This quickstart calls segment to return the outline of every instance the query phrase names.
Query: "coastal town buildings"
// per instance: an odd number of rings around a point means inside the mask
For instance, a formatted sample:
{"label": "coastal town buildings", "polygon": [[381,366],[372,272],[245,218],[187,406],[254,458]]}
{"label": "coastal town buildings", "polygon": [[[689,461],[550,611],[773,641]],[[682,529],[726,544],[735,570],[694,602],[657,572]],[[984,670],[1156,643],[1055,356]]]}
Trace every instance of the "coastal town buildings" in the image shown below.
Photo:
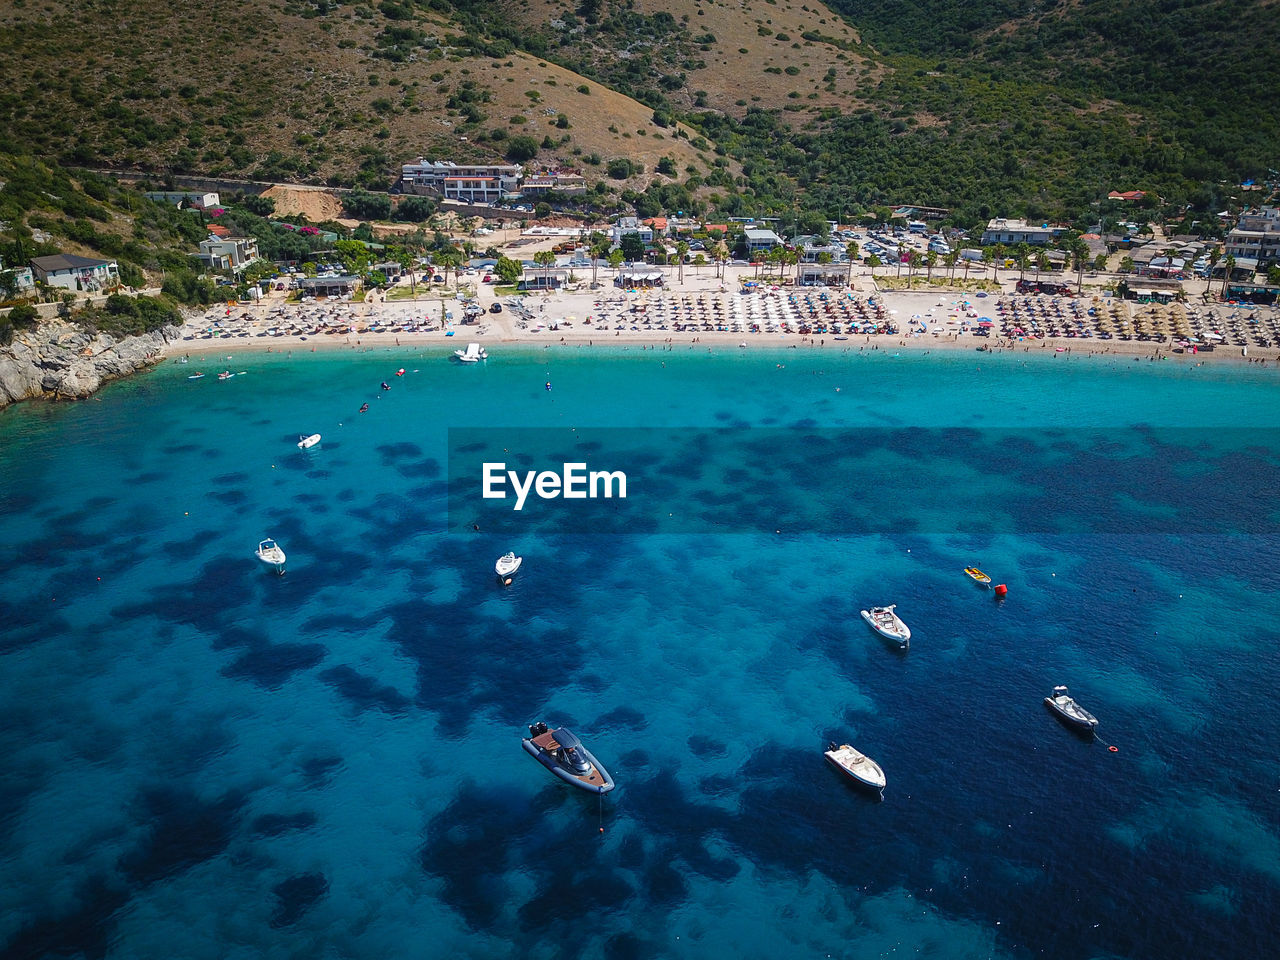
{"label": "coastal town buildings", "polygon": [[221,237],[212,233],[207,240],[200,242],[198,258],[212,269],[219,271],[236,271],[259,257],[258,245],[256,239],[243,237]]}
{"label": "coastal town buildings", "polygon": [[154,191],[145,193],[144,198],[157,202],[174,204],[180,208],[189,209],[207,210],[221,206],[218,192],[178,191]]}
{"label": "coastal town buildings", "polygon": [[1043,246],[1051,243],[1065,232],[1066,228],[1046,224],[1037,226],[1029,224],[1025,220],[997,218],[989,221],[981,241],[984,246],[1000,243],[1006,245],[1024,243]]}
{"label": "coastal town buildings", "polygon": [[428,161],[420,157],[416,162],[402,165],[401,188],[405,193],[434,193],[450,199],[471,203],[491,203],[519,194],[523,168],[518,164],[459,165],[449,161]]}
{"label": "coastal town buildings", "polygon": [[73,291],[93,292],[109,288],[118,284],[118,265],[116,261],[98,259],[66,254],[56,254],[33,258],[30,263],[37,281],[51,287],[58,287]]}
{"label": "coastal town buildings", "polygon": [[1245,258],[1255,260],[1262,265],[1280,263],[1280,207],[1263,207],[1256,210],[1248,211],[1241,216],[1235,228],[1228,233],[1225,244],[1225,253],[1239,260]]}

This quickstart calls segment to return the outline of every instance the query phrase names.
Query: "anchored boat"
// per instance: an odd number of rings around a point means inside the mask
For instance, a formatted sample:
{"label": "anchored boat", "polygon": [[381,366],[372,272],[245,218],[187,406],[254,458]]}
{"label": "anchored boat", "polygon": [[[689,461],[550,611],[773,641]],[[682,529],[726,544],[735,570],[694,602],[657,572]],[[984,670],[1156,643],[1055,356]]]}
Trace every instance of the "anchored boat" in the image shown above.
{"label": "anchored boat", "polygon": [[560,779],[574,786],[592,793],[605,794],[614,788],[614,780],[571,731],[563,727],[551,731],[543,721],[530,726],[530,736],[521,740],[524,749]]}
{"label": "anchored boat", "polygon": [[860,611],[862,618],[878,633],[884,637],[897,643],[900,647],[905,648],[909,645],[911,634],[910,630],[904,622],[895,613],[896,604],[883,607],[873,607],[869,610]]}
{"label": "anchored boat", "polygon": [[274,567],[278,574],[283,574],[285,571],[286,555],[282,548],[272,539],[264,539],[258,546],[255,554],[260,561]]}
{"label": "anchored boat", "polygon": [[878,764],[848,744],[838,746],[832,741],[824,754],[828,761],[858,785],[874,790],[882,797],[886,782],[885,774]]}
{"label": "anchored boat", "polygon": [[1057,718],[1073,729],[1082,732],[1093,734],[1098,724],[1097,719],[1070,697],[1066,686],[1054,686],[1052,695],[1045,698],[1044,702]]}

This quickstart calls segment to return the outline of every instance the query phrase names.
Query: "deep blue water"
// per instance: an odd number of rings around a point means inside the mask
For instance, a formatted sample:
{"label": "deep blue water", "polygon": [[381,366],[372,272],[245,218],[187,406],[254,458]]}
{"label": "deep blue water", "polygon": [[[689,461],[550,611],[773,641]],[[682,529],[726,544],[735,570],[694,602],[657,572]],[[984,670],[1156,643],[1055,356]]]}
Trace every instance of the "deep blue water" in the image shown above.
{"label": "deep blue water", "polygon": [[[235,358],[244,375],[219,384],[213,362],[168,365],[74,405],[26,404],[0,414],[0,763],[0,957],[512,957],[1263,957],[1280,933],[1280,721],[1272,696],[1280,681],[1280,546],[1275,479],[1280,378],[1273,369],[1167,366],[1120,360],[852,353],[499,351],[482,367],[451,366],[438,351]],[[499,534],[451,490],[450,428],[484,428],[485,442],[529,445],[528,427],[677,439],[674,449],[630,450],[647,510],[659,496],[687,526],[607,528],[543,505]],[[519,749],[527,723],[570,724],[619,781],[603,804],[560,784]],[[822,760],[828,739],[851,742],[881,763],[889,780],[883,803],[850,789]],[[1060,682],[1102,721],[1091,743],[1058,725],[1041,701]],[[914,631],[910,651],[891,650],[860,622],[859,608],[891,601]],[[763,462],[735,464],[716,438],[752,428]],[[251,552],[268,535],[289,551],[288,574],[274,577]],[[1000,605],[960,573],[974,562],[1010,588]],[[510,589],[494,583],[492,561],[510,548],[526,559]],[[915,428],[946,428],[993,446],[921,444]],[[831,437],[881,437],[859,467]],[[839,512],[857,502],[861,517],[894,516],[896,532],[873,532]],[[774,493],[803,480],[806,457],[818,482],[807,500]],[[784,503],[808,505],[801,522],[770,530]],[[1115,440],[1106,457],[1080,439],[1100,432]],[[299,433],[323,433],[319,448],[297,451]]]}

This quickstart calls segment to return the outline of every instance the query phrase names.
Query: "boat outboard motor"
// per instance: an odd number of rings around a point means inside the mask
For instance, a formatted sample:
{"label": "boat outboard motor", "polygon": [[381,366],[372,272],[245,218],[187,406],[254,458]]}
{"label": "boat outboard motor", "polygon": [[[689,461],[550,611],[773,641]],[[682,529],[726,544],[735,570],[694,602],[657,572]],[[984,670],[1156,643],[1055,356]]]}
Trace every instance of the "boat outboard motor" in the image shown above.
{"label": "boat outboard motor", "polygon": [[548,732],[549,729],[545,723],[540,721],[530,726],[531,737],[536,738]]}

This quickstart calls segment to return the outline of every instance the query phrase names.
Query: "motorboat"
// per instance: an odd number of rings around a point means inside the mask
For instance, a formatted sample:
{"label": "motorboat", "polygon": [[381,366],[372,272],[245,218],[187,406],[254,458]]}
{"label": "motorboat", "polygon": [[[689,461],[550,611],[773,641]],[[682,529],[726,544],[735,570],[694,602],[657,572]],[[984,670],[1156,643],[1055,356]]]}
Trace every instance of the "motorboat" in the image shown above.
{"label": "motorboat", "polygon": [[966,567],[963,572],[972,579],[976,583],[983,587],[990,587],[992,582],[991,578],[978,568],[974,567]]}
{"label": "motorboat", "polygon": [[501,580],[505,581],[514,576],[521,566],[523,558],[515,555],[514,552],[509,552],[497,560],[495,567],[495,573]]}
{"label": "motorboat", "polygon": [[881,797],[886,784],[886,776],[878,764],[849,744],[838,745],[831,741],[824,755],[828,761],[857,784],[875,790]]}
{"label": "motorboat", "polygon": [[894,641],[904,648],[908,646],[911,635],[909,628],[895,613],[896,604],[883,607],[873,607],[869,610],[860,611],[862,618],[878,633],[884,637]]}
{"label": "motorboat", "polygon": [[286,555],[282,548],[272,539],[264,539],[258,546],[255,553],[259,560],[266,564],[273,566],[278,574],[283,574],[285,570]]}
{"label": "motorboat", "polygon": [[1069,694],[1067,686],[1054,686],[1052,695],[1045,698],[1044,703],[1060,720],[1073,729],[1091,734],[1095,731],[1098,721],[1093,715],[1079,705]]}
{"label": "motorboat", "polygon": [[473,342],[468,344],[465,350],[454,350],[454,356],[460,361],[466,363],[473,363],[478,361],[487,359],[487,353],[481,345]]}
{"label": "motorboat", "polygon": [[306,436],[301,435],[297,445],[299,449],[308,449],[318,444],[322,438],[319,433]]}
{"label": "motorboat", "polygon": [[530,736],[521,740],[524,749],[564,782],[593,793],[603,794],[612,790],[615,784],[611,776],[570,730],[564,727],[552,730],[544,722],[537,722],[529,727]]}

